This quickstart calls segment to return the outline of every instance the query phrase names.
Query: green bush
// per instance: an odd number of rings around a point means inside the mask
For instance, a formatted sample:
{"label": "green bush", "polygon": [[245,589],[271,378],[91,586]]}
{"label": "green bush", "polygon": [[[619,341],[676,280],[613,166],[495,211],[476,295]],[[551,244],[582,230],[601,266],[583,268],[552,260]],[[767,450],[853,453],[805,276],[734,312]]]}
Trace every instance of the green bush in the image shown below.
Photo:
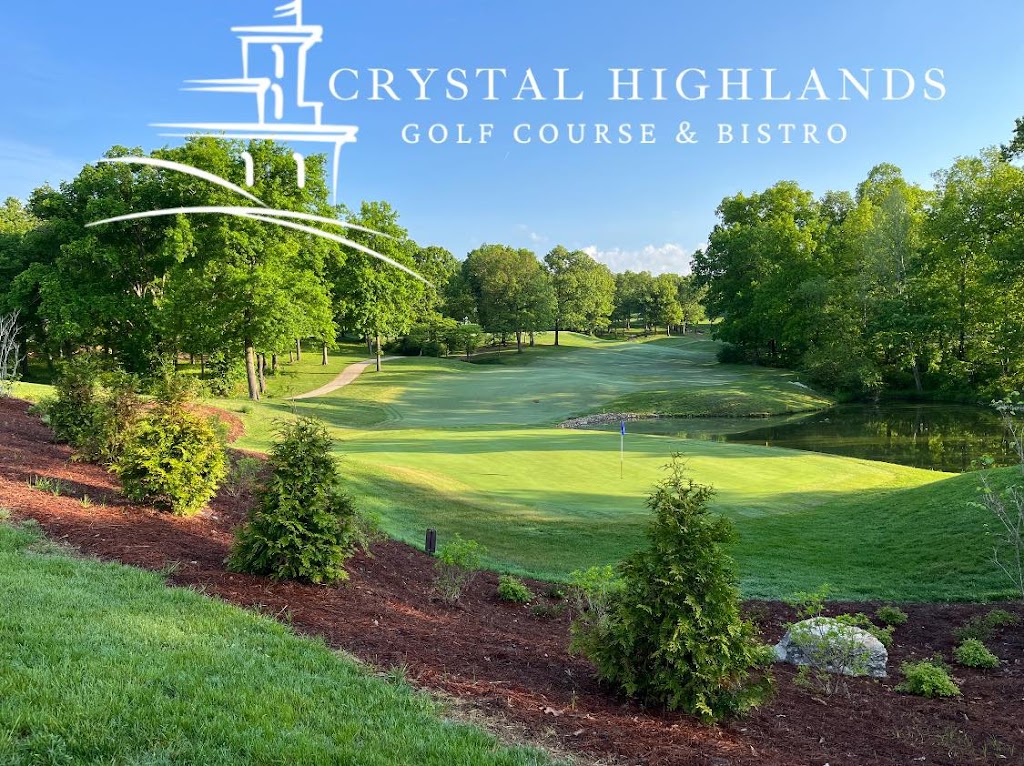
{"label": "green bush", "polygon": [[98,393],[100,373],[99,361],[91,354],[75,357],[60,366],[55,384],[55,397],[41,403],[39,407],[58,440],[78,449],[86,444],[99,416],[100,407]]}
{"label": "green bush", "polygon": [[954,650],[954,658],[959,665],[971,668],[993,669],[999,667],[999,658],[987,648],[984,643],[976,639],[968,639],[959,644]]}
{"label": "green bush", "polygon": [[890,627],[880,627],[873,623],[871,619],[865,614],[861,613],[852,615],[840,615],[835,618],[840,623],[861,629],[867,632],[876,638],[886,648],[892,648],[894,628]]}
{"label": "green bush", "polygon": [[984,643],[992,638],[996,630],[1000,628],[1019,624],[1020,620],[1017,616],[1003,609],[995,609],[984,615],[978,615],[972,618],[962,626],[954,631],[954,636],[957,641],[961,642],[973,639]]}
{"label": "green bush", "polygon": [[258,458],[240,455],[232,461],[224,483],[224,488],[231,497],[238,498],[247,492],[255,489],[259,475],[263,467],[263,462]]}
{"label": "green bush", "polygon": [[465,540],[457,533],[452,541],[442,546],[438,551],[435,563],[436,576],[434,582],[435,590],[444,602],[450,605],[456,604],[461,598],[464,591],[475,577],[482,565],[482,559],[486,552],[485,548],[473,540]]}
{"label": "green bush", "polygon": [[159,508],[183,516],[194,515],[213,497],[226,472],[224,446],[209,420],[190,412],[183,404],[164,402],[137,420],[125,436],[120,454],[111,467],[119,477],[126,496],[134,501],[150,503]]}
{"label": "green bush", "polygon": [[303,418],[283,426],[270,455],[271,478],[247,524],[240,528],[228,563],[230,570],[318,584],[342,582],[349,577],[343,565],[357,549],[369,547],[369,538],[350,498],[340,490],[337,464],[331,454],[332,443],[325,426],[313,418]]}
{"label": "green bush", "polygon": [[901,667],[905,680],[895,688],[899,691],[930,698],[939,697],[950,697],[959,696],[961,692],[945,668],[936,662],[927,661],[912,663],[904,663]]}
{"label": "green bush", "polygon": [[519,604],[527,604],[535,598],[535,594],[531,591],[529,587],[519,579],[510,575],[502,575],[499,579],[499,584],[497,590],[499,596],[502,600]]}
{"label": "green bush", "polygon": [[648,501],[654,517],[647,531],[649,545],[620,564],[623,586],[610,595],[606,619],[578,625],[573,641],[596,665],[601,678],[629,696],[673,710],[685,710],[708,722],[748,710],[766,700],[772,685],[766,669],[774,657],[771,649],[758,642],[753,624],[741,618],[735,564],[722,548],[734,539],[733,525],[708,511],[712,490],[684,477],[684,468],[677,456],[669,467],[671,475],[656,486]]}
{"label": "green bush", "polygon": [[898,607],[886,605],[879,608],[875,614],[876,618],[885,626],[894,627],[900,626],[906,623],[909,619],[907,614]]}
{"label": "green bush", "polygon": [[822,616],[826,599],[831,591],[831,587],[827,582],[814,591],[808,592],[798,592],[785,601],[796,610],[800,619],[810,619]]}
{"label": "green bush", "polygon": [[622,590],[625,584],[610,565],[572,572],[569,579],[568,597],[573,614],[571,629],[572,640],[570,646],[570,650],[589,656],[591,651],[598,651],[597,645],[591,646],[592,642],[600,641],[606,632],[614,596]]}
{"label": "green bush", "polygon": [[531,607],[531,613],[536,617],[544,619],[553,619],[562,615],[566,608],[566,604],[559,602],[554,603],[542,602]]}

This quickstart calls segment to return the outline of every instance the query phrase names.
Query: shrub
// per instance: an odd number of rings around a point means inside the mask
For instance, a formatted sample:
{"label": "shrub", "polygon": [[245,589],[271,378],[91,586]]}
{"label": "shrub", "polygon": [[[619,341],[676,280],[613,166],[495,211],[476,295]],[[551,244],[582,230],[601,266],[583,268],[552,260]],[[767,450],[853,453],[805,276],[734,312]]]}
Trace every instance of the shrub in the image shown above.
{"label": "shrub", "polygon": [[791,642],[799,647],[807,664],[801,666],[795,682],[799,685],[816,688],[827,696],[848,690],[847,676],[864,676],[870,671],[870,658],[856,634],[845,628],[850,627],[861,627],[853,616],[846,615],[835,618],[813,618],[809,621],[803,621],[790,627]]}
{"label": "shrub", "polygon": [[565,603],[554,603],[542,602],[531,607],[531,613],[536,617],[544,619],[553,619],[558,617],[563,614],[566,608]]}
{"label": "shrub", "polygon": [[835,618],[838,622],[864,630],[876,638],[887,649],[891,647],[893,642],[894,627],[880,627],[873,623],[867,615],[862,613],[858,613],[853,615],[840,615]]}
{"label": "shrub", "polygon": [[464,539],[457,533],[451,542],[444,545],[439,549],[435,563],[436,576],[434,582],[434,588],[443,601],[451,606],[460,600],[464,591],[475,577],[482,565],[482,558],[486,552],[485,548],[475,541]]}
{"label": "shrub", "polygon": [[712,490],[684,477],[684,467],[676,455],[669,467],[670,476],[656,486],[648,501],[654,517],[647,531],[649,545],[620,564],[623,586],[610,595],[606,619],[577,626],[574,641],[596,665],[601,678],[630,696],[674,710],[681,709],[709,721],[748,710],[766,699],[772,683],[767,671],[754,678],[755,670],[771,664],[773,652],[755,639],[755,626],[741,617],[734,561],[722,549],[735,538],[731,523],[707,511]]}
{"label": "shrub", "polygon": [[57,439],[76,448],[83,447],[92,432],[99,413],[98,390],[100,370],[98,360],[90,355],[83,355],[71,359],[60,367],[55,385],[55,397],[43,402],[40,407]]}
{"label": "shrub", "polygon": [[974,668],[993,669],[999,666],[999,658],[987,648],[984,643],[976,639],[968,639],[959,644],[954,650],[954,658],[957,663],[965,667]]}
{"label": "shrub", "polygon": [[901,667],[905,680],[895,688],[899,691],[930,698],[939,697],[950,697],[959,696],[961,692],[944,666],[932,661],[922,661],[914,663],[904,663]]}
{"label": "shrub", "polygon": [[610,565],[572,572],[569,579],[568,597],[573,612],[571,650],[586,655],[598,650],[598,646],[591,646],[591,642],[600,640],[607,630],[609,617],[612,608],[613,596],[623,590],[624,584]]}
{"label": "shrub", "polygon": [[224,447],[214,428],[208,420],[190,412],[181,403],[162,403],[139,419],[125,436],[120,454],[111,467],[119,477],[126,496],[134,501],[151,503],[158,508],[183,516],[194,515],[213,497],[226,472]]}
{"label": "shrub", "polygon": [[900,626],[906,623],[909,619],[907,614],[898,607],[886,605],[879,608],[875,614],[876,618],[885,626],[894,627]]}
{"label": "shrub", "polygon": [[257,458],[246,456],[238,456],[231,464],[223,486],[230,496],[237,498],[249,491],[253,490],[256,486],[259,475],[263,467],[263,462]]}
{"label": "shrub", "polygon": [[827,582],[814,591],[806,592],[797,592],[785,602],[795,608],[800,619],[809,619],[822,616],[825,602],[831,590],[831,586]]}
{"label": "shrub", "polygon": [[332,443],[325,426],[313,418],[303,418],[283,426],[270,455],[271,478],[247,524],[240,528],[228,563],[231,570],[319,584],[342,582],[349,577],[343,565],[357,549],[369,547],[369,539],[349,497],[340,490],[337,464],[331,454]]}
{"label": "shrub", "polygon": [[984,643],[990,640],[997,629],[1003,627],[1011,626],[1019,624],[1020,620],[1017,616],[1002,609],[995,609],[984,615],[978,615],[972,618],[962,626],[954,631],[954,636],[957,641],[961,642],[973,639]]}
{"label": "shrub", "polygon": [[499,579],[499,583],[497,591],[500,598],[505,601],[520,604],[527,604],[535,598],[535,594],[531,591],[529,587],[519,579],[510,575],[502,575]]}

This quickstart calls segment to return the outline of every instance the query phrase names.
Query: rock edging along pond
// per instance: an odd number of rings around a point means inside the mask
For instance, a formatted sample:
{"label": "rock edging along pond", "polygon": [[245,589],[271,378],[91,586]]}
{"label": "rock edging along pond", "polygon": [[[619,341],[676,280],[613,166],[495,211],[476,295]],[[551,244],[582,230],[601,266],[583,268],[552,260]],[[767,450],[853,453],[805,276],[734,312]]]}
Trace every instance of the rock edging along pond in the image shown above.
{"label": "rock edging along pond", "polygon": [[569,419],[557,425],[558,428],[577,429],[593,426],[611,424],[623,421],[651,420],[666,417],[662,415],[627,413],[601,413]]}

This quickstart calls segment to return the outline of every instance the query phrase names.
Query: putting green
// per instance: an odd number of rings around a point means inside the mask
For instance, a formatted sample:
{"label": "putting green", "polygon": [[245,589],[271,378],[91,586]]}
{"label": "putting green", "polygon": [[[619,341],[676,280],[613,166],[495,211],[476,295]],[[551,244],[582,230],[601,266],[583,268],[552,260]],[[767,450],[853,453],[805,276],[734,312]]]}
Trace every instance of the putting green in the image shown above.
{"label": "putting green", "polygon": [[[736,521],[741,538],[735,548],[746,595],[777,597],[830,582],[840,597],[941,600],[992,597],[1006,593],[982,546],[984,513],[969,507],[973,478],[807,452],[630,434],[621,479],[617,433],[556,429],[551,426],[574,415],[600,410],[627,396],[646,401],[696,402],[701,411],[718,408],[728,412],[790,412],[821,407],[828,400],[798,385],[784,372],[716,363],[714,342],[692,337],[644,342],[608,342],[565,334],[565,349],[535,349],[526,357],[506,356],[505,364],[470,364],[452,359],[411,358],[387,364],[382,374],[367,372],[352,384],[323,398],[299,402],[266,401],[243,409],[248,430],[242,446],[266,449],[274,420],[294,414],[312,415],[329,423],[353,493],[363,508],[379,514],[390,535],[420,545],[426,528],[437,527],[442,542],[457,532],[487,545],[491,567],[558,580],[581,567],[617,561],[641,544],[648,515],[644,499],[674,452],[683,453],[695,478],[716,488],[715,509]],[[955,516],[957,535],[948,533],[949,519]],[[947,567],[950,556],[961,563]]]}

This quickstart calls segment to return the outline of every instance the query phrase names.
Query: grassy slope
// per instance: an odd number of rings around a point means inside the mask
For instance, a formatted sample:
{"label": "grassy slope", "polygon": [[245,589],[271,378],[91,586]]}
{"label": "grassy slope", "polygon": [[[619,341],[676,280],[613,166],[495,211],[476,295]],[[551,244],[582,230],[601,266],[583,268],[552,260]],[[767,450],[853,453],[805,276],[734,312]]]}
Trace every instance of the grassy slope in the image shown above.
{"label": "grassy slope", "polygon": [[226,766],[241,764],[463,764],[532,764],[548,762],[535,752],[501,749],[488,734],[441,720],[432,701],[398,684],[389,684],[317,643],[294,636],[280,624],[188,591],[165,588],[157,575],[124,567],[74,559],[55,553],[32,533],[0,525],[0,588],[5,615],[0,626],[0,652],[5,669],[0,675],[0,762],[7,764],[108,764]]}

